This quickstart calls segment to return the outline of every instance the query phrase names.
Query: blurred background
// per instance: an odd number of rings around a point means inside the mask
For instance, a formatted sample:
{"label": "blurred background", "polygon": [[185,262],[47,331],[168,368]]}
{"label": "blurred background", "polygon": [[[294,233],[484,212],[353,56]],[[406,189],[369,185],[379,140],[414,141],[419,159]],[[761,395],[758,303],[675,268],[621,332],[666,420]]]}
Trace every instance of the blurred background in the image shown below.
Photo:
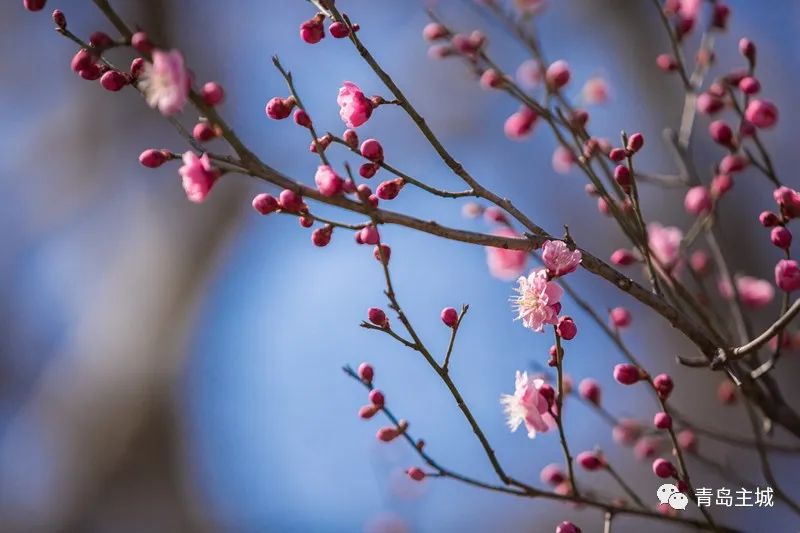
{"label": "blurred background", "polygon": [[[411,483],[402,472],[420,461],[404,443],[379,444],[373,435],[382,422],[357,419],[366,391],[341,373],[341,365],[371,361],[393,412],[409,420],[413,436],[425,438],[430,455],[454,470],[491,481],[491,468],[451,397],[419,356],[381,335],[357,327],[369,306],[384,306],[382,274],[369,248],[354,246],[352,237],[337,229],[330,246],[319,250],[292,217],[259,217],[248,205],[253,194],[270,190],[241,176],[225,176],[202,206],[187,203],[174,163],[148,171],[136,159],[145,148],[187,149],[182,139],[131,90],[113,94],[74,75],[68,66],[76,47],[53,32],[49,11],[64,9],[71,30],[82,36],[114,29],[89,2],[48,2],[45,12],[29,13],[16,1],[0,5],[1,116],[0,173],[4,194],[0,256],[0,531],[550,531],[568,517],[589,533],[602,530],[601,512],[483,492],[448,480]],[[182,50],[197,81],[219,80],[228,94],[221,111],[253,150],[271,165],[310,184],[317,164],[303,129],[264,117],[265,101],[287,91],[269,58],[279,54],[320,129],[342,132],[335,95],[344,79],[358,83],[367,94],[387,93],[348,43],[329,38],[313,47],[298,40],[298,26],[315,11],[302,1],[119,0],[113,5],[158,41]],[[342,0],[339,7],[361,25],[361,37],[457,157],[486,185],[513,200],[553,234],[568,223],[575,240],[603,258],[625,243],[610,219],[601,219],[577,172],[559,176],[550,165],[555,143],[544,127],[519,144],[503,137],[503,120],[518,107],[501,93],[485,93],[458,61],[430,61],[420,33],[427,19],[422,1]],[[438,318],[442,307],[470,303],[453,355],[453,377],[510,474],[537,484],[540,468],[562,458],[555,431],[532,440],[506,429],[498,396],[513,392],[515,371],[546,363],[551,336],[534,334],[515,323],[507,301],[513,286],[488,276],[484,250],[386,227],[398,297],[425,341],[443,353],[449,335]],[[568,94],[578,100],[583,82],[599,74],[611,85],[608,105],[591,108],[591,132],[616,140],[621,129],[643,132],[648,142],[641,160],[649,171],[675,172],[669,151],[660,140],[664,126],[676,127],[682,101],[679,80],[657,72],[653,58],[669,48],[652,4],[624,0],[553,0],[537,22],[547,57],[567,59],[574,71]],[[781,122],[764,137],[784,182],[795,187],[800,156],[793,131],[800,109],[791,105],[798,82],[800,2],[735,2],[729,30],[718,39],[716,75],[738,64],[737,39],[747,35],[759,45],[759,76],[766,95],[781,107]],[[585,271],[576,273],[572,283],[600,309],[628,305],[637,324],[625,337],[652,372],[669,371],[676,379],[675,405],[708,427],[750,435],[742,406],[720,407],[715,399],[719,376],[675,367],[674,355],[692,351],[663,321]],[[779,255],[755,217],[773,204],[766,180],[747,171],[721,210],[724,245],[735,271],[769,279]],[[569,302],[565,304],[582,331],[568,347],[567,370],[575,381],[593,375],[603,386],[605,406],[616,415],[651,420],[654,406],[643,388],[616,386],[610,370],[621,358],[603,335]],[[460,185],[400,110],[386,106],[358,132],[381,140],[389,163],[445,189]],[[661,484],[633,453],[612,443],[610,428],[590,410],[574,401],[567,410],[566,429],[575,452],[600,446],[646,502],[656,503],[655,490]],[[464,31],[482,27],[489,35],[491,50],[509,72],[526,59],[526,50],[495,21],[464,0],[436,4],[443,18]],[[473,230],[488,230],[482,222],[462,219],[460,200],[433,199],[409,187],[391,207]],[[768,525],[796,531],[797,517],[779,507],[713,510],[721,521],[754,531]],[[643,189],[644,216],[688,229],[680,190]],[[725,467],[764,486],[754,458],[701,438],[701,449]],[[709,121],[698,119],[695,156],[705,170],[722,154],[703,134]],[[775,469],[788,492],[800,497],[796,458],[776,456]],[[796,356],[782,359],[779,378],[791,403],[798,405]],[[739,488],[690,458],[693,481],[699,486]],[[580,473],[581,483],[607,496],[621,494],[606,474]],[[675,531],[663,524],[619,517],[614,531]],[[777,316],[777,302],[752,317],[759,330]],[[336,162],[355,161],[334,145],[328,151]]]}

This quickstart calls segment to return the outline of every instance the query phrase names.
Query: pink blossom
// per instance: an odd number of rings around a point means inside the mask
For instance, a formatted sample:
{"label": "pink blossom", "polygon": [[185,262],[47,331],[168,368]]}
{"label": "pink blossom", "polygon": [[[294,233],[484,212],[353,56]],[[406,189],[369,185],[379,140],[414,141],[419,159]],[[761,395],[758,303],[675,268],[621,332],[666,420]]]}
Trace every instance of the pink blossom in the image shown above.
{"label": "pink blossom", "polygon": [[[774,296],[774,289],[768,281],[750,276],[742,276],[736,279],[736,285],[740,300],[743,304],[754,309],[758,309],[767,305],[771,302]],[[721,279],[718,284],[718,289],[721,295],[727,299],[732,299],[734,295],[733,289],[729,283],[725,280]]]}
{"label": "pink blossom", "polygon": [[362,125],[370,118],[373,108],[373,104],[364,94],[357,85],[346,80],[338,92],[337,102],[340,107],[340,116],[348,128],[354,128]]}
{"label": "pink blossom", "polygon": [[542,268],[533,271],[526,277],[522,276],[517,280],[518,286],[515,290],[518,294],[511,299],[518,314],[517,319],[522,321],[524,326],[538,332],[543,331],[545,324],[558,324],[558,305],[564,290],[555,283],[548,280],[547,270]]}
{"label": "pink blossom", "polygon": [[544,244],[542,254],[542,260],[544,264],[553,276],[563,276],[576,270],[581,261],[581,252],[578,250],[570,250],[568,246],[562,241],[549,240]]}
{"label": "pink blossom", "polygon": [[800,216],[800,193],[797,191],[785,186],[781,186],[773,192],[773,196],[776,202],[781,208],[782,213],[791,218],[795,218]]}
{"label": "pink blossom", "polygon": [[179,173],[182,179],[182,185],[190,202],[198,203],[203,202],[209,193],[218,176],[217,170],[213,168],[207,154],[204,154],[200,157],[188,150],[183,156],[183,164],[179,169]]}
{"label": "pink blossom", "polygon": [[538,390],[544,385],[543,379],[537,379],[528,376],[527,372],[516,371],[515,393],[511,395],[502,395],[500,401],[503,406],[507,419],[507,423],[512,432],[516,431],[519,426],[524,423],[530,439],[535,438],[537,432],[545,432],[549,429],[542,415],[548,412],[548,403]]}
{"label": "pink blossom", "polygon": [[328,165],[319,165],[315,175],[315,182],[319,191],[326,196],[335,196],[341,192],[344,184],[344,180],[336,174],[332,168]]}
{"label": "pink blossom", "polygon": [[542,80],[543,74],[543,70],[541,65],[537,60],[529,59],[521,63],[516,70],[516,76],[517,80],[522,87],[528,89],[533,89],[539,86]]}
{"label": "pink blossom", "polygon": [[666,268],[672,268],[677,262],[679,258],[680,246],[683,237],[683,233],[679,228],[673,227],[666,227],[657,222],[652,222],[647,225],[648,235],[649,247],[654,257]]}
{"label": "pink blossom", "polygon": [[775,271],[775,280],[778,287],[785,292],[791,292],[800,289],[800,268],[795,260],[789,260],[783,259],[776,264]]}
{"label": "pink blossom", "polygon": [[184,58],[178,50],[164,51],[155,49],[152,54],[152,64],[147,65],[139,79],[139,86],[144,92],[147,103],[153,108],[157,107],[162,114],[169,116],[181,111],[187,100],[190,83],[190,77],[184,65]]}
{"label": "pink blossom", "polygon": [[504,125],[504,132],[507,137],[512,140],[520,140],[529,134],[532,130],[537,120],[538,116],[533,110],[526,106],[522,106],[519,111],[514,113],[507,118]]}
{"label": "pink blossom", "polygon": [[[487,259],[490,272],[493,277],[506,281],[512,280],[520,275],[524,270],[528,259],[528,255],[525,251],[519,250],[513,250],[495,247],[486,247]],[[520,237],[517,233],[510,228],[503,226],[493,231],[493,235],[504,237]]]}
{"label": "pink blossom", "polygon": [[693,215],[698,216],[711,211],[713,205],[711,196],[707,188],[703,186],[696,186],[689,189],[686,194],[684,200],[684,206],[687,212]]}
{"label": "pink blossom", "polygon": [[565,174],[569,173],[574,162],[574,157],[571,151],[563,146],[558,146],[554,151],[552,157],[552,166],[555,171],[560,174]]}
{"label": "pink blossom", "polygon": [[601,104],[606,102],[608,98],[608,83],[601,77],[597,76],[587,80],[582,89],[582,96],[584,101],[588,104]]}
{"label": "pink blossom", "polygon": [[773,103],[764,100],[756,99],[749,103],[745,111],[745,119],[758,128],[770,128],[777,122],[778,116],[778,109]]}

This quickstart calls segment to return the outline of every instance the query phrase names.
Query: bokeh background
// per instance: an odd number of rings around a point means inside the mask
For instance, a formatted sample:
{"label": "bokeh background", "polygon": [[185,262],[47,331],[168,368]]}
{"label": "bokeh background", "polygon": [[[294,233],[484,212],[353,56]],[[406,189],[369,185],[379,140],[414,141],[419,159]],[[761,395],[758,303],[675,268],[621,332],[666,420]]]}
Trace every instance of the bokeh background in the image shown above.
{"label": "bokeh background", "polygon": [[[186,202],[174,164],[152,171],[138,166],[137,155],[147,147],[186,148],[181,138],[131,90],[112,94],[73,75],[68,66],[75,47],[53,32],[48,12],[63,8],[72,30],[81,35],[112,28],[89,2],[50,2],[42,14],[28,13],[15,1],[0,5],[2,239],[0,249],[0,531],[552,531],[563,518],[572,518],[586,533],[601,530],[601,512],[483,492],[443,479],[415,485],[402,472],[419,461],[405,443],[379,444],[373,436],[380,423],[356,418],[365,390],[344,376],[339,367],[369,359],[395,413],[410,420],[414,436],[425,437],[430,453],[450,468],[488,480],[493,472],[448,393],[419,357],[381,335],[358,328],[368,306],[384,304],[382,275],[369,250],[337,230],[330,246],[318,250],[292,217],[260,217],[248,207],[252,194],[269,190],[240,176],[225,177],[201,207]],[[316,164],[305,130],[265,119],[263,104],[287,90],[269,58],[275,53],[294,72],[299,90],[321,130],[342,131],[335,94],[344,79],[358,83],[369,94],[386,92],[348,43],[327,38],[316,47],[300,42],[296,29],[314,10],[303,1],[120,0],[113,4],[162,43],[182,49],[198,81],[218,80],[228,91],[222,111],[253,150],[276,168],[311,183]],[[542,127],[527,142],[511,143],[502,134],[503,121],[517,106],[501,94],[483,92],[458,61],[431,62],[419,33],[427,20],[422,1],[343,0],[340,7],[362,26],[360,35],[457,157],[485,184],[509,197],[553,233],[568,223],[574,238],[602,257],[625,243],[610,220],[599,218],[578,174],[559,176],[550,166],[554,142]],[[512,324],[509,284],[488,277],[484,250],[386,227],[399,299],[426,341],[443,352],[449,335],[437,317],[442,306],[471,304],[454,353],[452,374],[510,473],[537,484],[540,467],[562,459],[555,432],[530,440],[505,428],[498,397],[513,390],[514,371],[546,362],[551,339]],[[611,83],[610,103],[592,110],[591,131],[615,140],[621,129],[644,132],[648,145],[641,158],[650,171],[675,171],[660,130],[677,124],[681,101],[679,80],[656,72],[654,57],[668,47],[651,3],[622,0],[554,0],[538,22],[547,57],[566,59],[574,69],[570,95],[578,99],[583,81],[600,74]],[[785,183],[798,185],[793,171],[800,163],[794,132],[800,112],[793,104],[798,83],[800,2],[737,0],[728,32],[719,37],[715,74],[741,62],[735,48],[740,36],[751,36],[759,45],[759,70],[764,92],[781,106],[781,122],[765,138]],[[674,355],[690,348],[662,320],[583,271],[573,283],[601,309],[623,304],[633,309],[636,326],[625,336],[653,372],[668,371],[677,378],[675,404],[708,426],[748,435],[742,407],[720,408],[714,400],[718,376],[674,367]],[[741,177],[722,211],[724,243],[736,271],[769,278],[778,254],[754,218],[773,203],[766,181],[750,171]],[[567,303],[582,332],[568,347],[567,371],[575,380],[594,375],[604,386],[604,402],[614,414],[650,420],[653,406],[644,389],[615,386],[610,368],[621,359],[603,336]],[[390,163],[448,189],[459,185],[400,110],[386,107],[358,132],[381,139]],[[600,446],[649,503],[659,483],[629,450],[613,445],[608,426],[582,405],[569,405],[566,429],[575,451]],[[439,1],[437,10],[458,28],[487,30],[491,49],[508,71],[526,58],[524,48],[467,1]],[[482,222],[462,219],[459,201],[433,199],[407,188],[392,207],[470,229],[487,230]],[[756,532],[766,524],[794,532],[797,518],[779,509],[716,509],[719,519]],[[680,192],[647,188],[642,192],[645,216],[688,229]],[[701,448],[719,462],[763,485],[756,463],[733,449],[702,440]],[[799,496],[796,459],[776,457],[776,470],[789,492]],[[705,139],[706,119],[700,118],[695,155],[707,169],[721,153]],[[702,465],[690,463],[696,486],[739,488]],[[797,362],[793,355],[781,361],[781,383],[797,406]],[[580,473],[581,483],[611,496],[619,491],[609,477]],[[614,531],[671,530],[662,524],[619,518]],[[753,317],[761,327],[777,314],[777,304]],[[335,145],[329,151],[338,164],[346,155]]]}

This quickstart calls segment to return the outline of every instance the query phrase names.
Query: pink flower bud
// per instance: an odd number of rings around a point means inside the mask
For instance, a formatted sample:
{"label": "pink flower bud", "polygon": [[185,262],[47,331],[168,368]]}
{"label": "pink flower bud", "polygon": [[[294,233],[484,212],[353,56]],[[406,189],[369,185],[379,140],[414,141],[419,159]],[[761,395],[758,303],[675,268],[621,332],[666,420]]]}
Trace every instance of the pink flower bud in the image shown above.
{"label": "pink flower bud", "polygon": [[731,174],[743,170],[748,164],[748,160],[743,156],[736,154],[728,154],[720,161],[719,168],[720,173],[725,174]]}
{"label": "pink flower bud", "polygon": [[325,33],[323,24],[324,16],[318,15],[300,24],[299,30],[301,39],[308,44],[315,44],[322,40],[325,36]]}
{"label": "pink flower bud", "polygon": [[350,33],[348,26],[344,22],[338,21],[334,21],[329,27],[329,31],[332,37],[339,39],[348,37]]}
{"label": "pink flower bud", "polygon": [[79,73],[84,70],[90,67],[94,66],[95,61],[95,57],[92,53],[85,49],[80,49],[73,57],[71,61],[71,68],[74,72]]}
{"label": "pink flower bud", "polygon": [[716,174],[712,180],[710,187],[711,198],[721,198],[726,193],[731,190],[734,184],[733,179],[729,174]]}
{"label": "pink flower bud", "polygon": [[599,197],[598,196],[597,203],[598,212],[605,216],[611,216],[611,211],[609,206],[605,198]]}
{"label": "pink flower bud", "polygon": [[549,464],[543,468],[540,473],[540,480],[545,484],[553,486],[557,485],[565,481],[566,477],[560,466],[556,464]]}
{"label": "pink flower bud", "polygon": [[719,384],[717,391],[717,396],[719,401],[724,405],[730,405],[736,402],[737,397],[737,393],[736,386],[729,381],[724,381]]}
{"label": "pink flower bud", "polygon": [[630,250],[622,249],[617,249],[611,254],[610,261],[614,264],[618,266],[628,266],[637,262],[637,258]]}
{"label": "pink flower bud", "polygon": [[760,82],[755,77],[749,76],[745,76],[740,80],[738,85],[740,90],[747,95],[753,95],[758,93],[761,89]]}
{"label": "pink flower bud", "polygon": [[732,144],[733,136],[733,132],[729,125],[724,120],[715,120],[709,126],[709,133],[712,139],[717,143],[724,146],[729,146]]}
{"label": "pink flower bud", "polygon": [[781,259],[777,264],[775,268],[775,278],[776,284],[782,291],[791,292],[800,289],[800,268],[795,260]]}
{"label": "pink flower bud", "polygon": [[424,471],[417,467],[413,467],[406,471],[407,475],[414,481],[422,481],[426,476]]}
{"label": "pink flower bud", "polygon": [[624,363],[622,364],[618,364],[614,367],[613,374],[615,380],[621,384],[626,385],[631,385],[636,383],[642,379],[642,373],[638,366],[631,364]]}
{"label": "pink flower bud", "polygon": [[787,249],[791,246],[792,238],[792,233],[784,226],[777,226],[772,229],[770,237],[772,244],[779,248],[783,249]]}
{"label": "pink flower bud", "polygon": [[301,227],[305,228],[309,228],[313,226],[314,220],[311,216],[309,216],[303,215],[298,218],[298,222]]}
{"label": "pink flower bud", "polygon": [[374,369],[372,365],[366,362],[362,362],[357,369],[357,373],[361,380],[368,383],[371,383],[374,377]]}
{"label": "pink flower bud", "polygon": [[454,328],[458,321],[458,313],[455,308],[449,307],[445,307],[441,312],[441,320],[447,327]]}
{"label": "pink flower bud", "polygon": [[482,88],[487,90],[501,87],[504,81],[503,77],[501,75],[497,70],[491,68],[484,71],[480,78],[479,83]]}
{"label": "pink flower bud", "polygon": [[396,428],[387,426],[379,429],[376,434],[376,438],[381,441],[385,442],[389,442],[393,440],[400,435],[400,431]]}
{"label": "pink flower bud", "polygon": [[362,419],[369,419],[373,417],[373,416],[380,411],[380,407],[373,404],[368,404],[361,407],[358,412],[358,416]]}
{"label": "pink flower bud", "polygon": [[205,121],[201,121],[195,125],[192,132],[192,136],[197,140],[201,142],[206,142],[211,140],[216,137],[216,133],[213,127],[209,123]]}
{"label": "pink flower bud", "polygon": [[268,117],[274,120],[281,120],[287,118],[290,114],[294,105],[294,99],[285,99],[278,97],[274,97],[266,104],[265,111]]}
{"label": "pink flower bud", "polygon": [[311,238],[313,245],[319,247],[323,247],[327,246],[330,242],[332,237],[332,233],[333,227],[329,225],[326,225],[321,228],[315,229],[312,233]]}
{"label": "pink flower bud", "polygon": [[360,235],[361,239],[364,244],[374,245],[378,244],[379,240],[379,233],[377,229],[374,225],[368,225],[360,230]]}
{"label": "pink flower bud", "polygon": [[711,115],[715,114],[723,108],[724,104],[722,99],[707,92],[704,92],[698,96],[696,103],[697,109],[700,113]]}
{"label": "pink flower bud", "polygon": [[778,118],[778,108],[772,103],[765,100],[755,99],[749,103],[745,111],[745,118],[757,128],[764,129],[774,126]]}
{"label": "pink flower bud", "polygon": [[773,196],[776,202],[780,207],[783,215],[788,218],[795,218],[800,216],[800,193],[785,186],[781,186],[773,192]]}
{"label": "pink flower bud", "polygon": [[445,27],[438,23],[432,22],[424,26],[423,33],[423,37],[426,41],[431,42],[447,37],[448,33]]}
{"label": "pink flower bud", "polygon": [[137,57],[132,60],[130,68],[130,73],[131,79],[136,80],[144,70],[146,65],[146,61],[141,57]]}
{"label": "pink flower bud", "polygon": [[156,168],[161,166],[167,159],[167,155],[161,150],[153,149],[149,149],[142,152],[139,157],[139,163],[148,168]]}
{"label": "pink flower bud", "polygon": [[315,174],[315,181],[317,188],[323,195],[328,197],[335,196],[341,193],[344,185],[344,180],[334,172],[334,170],[328,165],[319,165],[316,173]]}
{"label": "pink flower bud", "polygon": [[636,153],[643,147],[644,143],[644,139],[643,134],[637,132],[631,135],[628,140],[627,146],[627,150],[632,153]]}
{"label": "pink flower bud", "polygon": [[259,214],[266,215],[278,210],[280,206],[276,198],[266,193],[262,193],[254,197],[252,204],[253,207]]}
{"label": "pink flower bud", "polygon": [[626,150],[622,148],[614,148],[609,152],[608,157],[613,161],[618,163],[621,162],[626,158],[627,154]]}
{"label": "pink flower bud", "polygon": [[646,437],[642,437],[636,444],[634,448],[634,453],[638,459],[642,460],[652,458],[658,453],[659,446],[659,442],[657,439]]}
{"label": "pink flower bud", "polygon": [[778,215],[769,211],[763,211],[759,216],[759,222],[765,227],[774,227],[780,223],[780,219]]}
{"label": "pink flower bud", "polygon": [[405,182],[401,177],[396,179],[382,182],[376,189],[377,197],[383,200],[391,200],[397,197],[400,191],[405,184]]}
{"label": "pink flower bud", "polygon": [[23,0],[23,5],[26,10],[33,12],[39,11],[43,9],[46,3],[46,0]]}
{"label": "pink flower bud", "polygon": [[557,331],[560,337],[565,340],[570,340],[574,339],[578,332],[577,327],[575,323],[571,317],[567,316],[563,316],[559,318],[557,327]]}
{"label": "pink flower bud", "polygon": [[710,193],[704,186],[695,186],[688,190],[684,199],[684,206],[687,212],[693,215],[698,216],[711,211],[713,205]]}
{"label": "pink flower bud", "polygon": [[595,380],[591,378],[585,378],[580,383],[578,389],[580,396],[595,405],[599,405],[601,397],[601,389],[599,383]]}
{"label": "pink flower bud", "polygon": [[377,326],[384,327],[388,327],[388,319],[385,314],[383,310],[379,308],[371,307],[373,308],[369,308],[367,313],[368,319],[371,323]]}
{"label": "pink flower bud", "polygon": [[628,167],[621,165],[617,165],[614,171],[614,178],[617,183],[625,190],[629,190],[631,183],[631,176]]}
{"label": "pink flower bud", "polygon": [[67,28],[67,22],[66,18],[64,14],[61,10],[57,9],[53,11],[52,16],[53,21],[56,27],[63,30]]}
{"label": "pink flower bud", "polygon": [[653,384],[659,395],[659,397],[665,400],[669,397],[674,387],[673,381],[669,375],[663,373],[656,376],[653,381]]}
{"label": "pink flower bud", "polygon": [[545,73],[545,78],[547,85],[550,90],[557,90],[564,86],[569,82],[571,75],[570,69],[566,61],[562,60],[558,60],[551,64],[547,69]]}
{"label": "pink flower bud", "polygon": [[623,418],[612,428],[612,437],[615,442],[623,446],[633,446],[642,435],[643,429],[639,422],[633,419]]}
{"label": "pink flower bud", "polygon": [[374,405],[379,407],[383,407],[385,403],[385,399],[384,395],[381,391],[377,389],[372,389],[369,393],[368,397],[370,402]]}
{"label": "pink flower bud", "polygon": [[668,54],[659,54],[656,59],[656,64],[658,68],[665,72],[669,72],[674,71],[678,69],[678,63],[676,59],[672,56]]}
{"label": "pink flower bud", "polygon": [[590,451],[585,451],[578,454],[576,458],[577,462],[585,469],[589,471],[594,471],[604,466],[604,460],[596,452]]}
{"label": "pink flower bud", "polygon": [[302,127],[309,128],[312,124],[311,119],[305,110],[301,109],[297,109],[294,113],[293,118],[294,122],[298,125]]}
{"label": "pink flower bud", "polygon": [[563,521],[558,525],[556,529],[556,533],[582,533],[581,529],[571,522],[567,521]]}
{"label": "pink flower bud", "polygon": [[728,21],[730,14],[730,8],[726,5],[722,3],[715,3],[713,7],[712,18],[712,25],[719,29],[726,29]]}
{"label": "pink flower bud", "polygon": [[372,163],[365,163],[360,166],[359,171],[359,175],[365,179],[369,179],[373,177],[376,173],[380,167],[378,164]]}
{"label": "pink flower bud", "polygon": [[751,64],[755,61],[756,53],[756,47],[754,43],[750,40],[746,38],[742,38],[739,42],[739,51],[741,55],[748,59]]}
{"label": "pink flower bud", "polygon": [[359,141],[358,135],[356,131],[352,129],[346,129],[342,135],[342,138],[345,142],[351,149],[355,149],[358,145]]}
{"label": "pink flower bud", "polygon": [[98,79],[102,75],[103,71],[97,64],[91,64],[84,69],[78,72],[79,76],[85,80],[89,81],[93,81]]}
{"label": "pink flower bud", "polygon": [[623,307],[616,307],[610,310],[609,316],[612,326],[616,328],[624,328],[628,327],[631,323],[632,319],[631,314],[629,310]]}
{"label": "pink flower bud", "polygon": [[[384,261],[387,265],[391,256],[391,249],[388,245],[384,244],[380,244],[375,246],[373,253],[374,258],[378,261]],[[383,258],[381,257],[381,253],[383,254]]]}
{"label": "pink flower bud", "polygon": [[104,49],[114,44],[112,39],[109,35],[104,32],[100,31],[96,31],[91,34],[89,38],[89,42],[91,46],[97,49]]}
{"label": "pink flower bud", "polygon": [[279,203],[282,210],[293,213],[300,211],[303,208],[304,204],[302,196],[289,189],[284,189],[279,196]]}
{"label": "pink flower bud", "polygon": [[676,472],[674,466],[668,461],[662,458],[658,458],[653,462],[652,467],[654,474],[660,478],[668,478],[673,476]]}
{"label": "pink flower bud", "polygon": [[518,112],[514,113],[507,118],[504,124],[504,132],[507,138],[514,140],[520,140],[527,136],[532,130],[537,120],[538,116],[533,110],[526,106],[522,106]]}
{"label": "pink flower bud", "polygon": [[131,45],[134,49],[143,54],[147,54],[153,51],[154,47],[147,34],[142,31],[140,31],[133,34],[131,38]]}
{"label": "pink flower bud", "polygon": [[704,250],[697,250],[691,254],[689,263],[692,270],[699,276],[704,276],[708,274],[711,265],[709,256]]}
{"label": "pink flower bud", "polygon": [[663,412],[659,412],[655,414],[653,422],[654,426],[659,429],[668,429],[672,427],[672,419],[667,413]]}
{"label": "pink flower bud", "polygon": [[213,107],[221,103],[224,99],[225,94],[222,86],[216,82],[207,82],[202,86],[200,93],[205,104]]}
{"label": "pink flower bud", "polygon": [[676,439],[680,448],[690,453],[696,453],[698,446],[698,440],[695,434],[692,430],[687,428],[681,431],[677,434]]}
{"label": "pink flower bud", "polygon": [[363,157],[374,162],[379,162],[383,160],[384,154],[382,146],[376,139],[367,139],[361,144],[360,151]]}

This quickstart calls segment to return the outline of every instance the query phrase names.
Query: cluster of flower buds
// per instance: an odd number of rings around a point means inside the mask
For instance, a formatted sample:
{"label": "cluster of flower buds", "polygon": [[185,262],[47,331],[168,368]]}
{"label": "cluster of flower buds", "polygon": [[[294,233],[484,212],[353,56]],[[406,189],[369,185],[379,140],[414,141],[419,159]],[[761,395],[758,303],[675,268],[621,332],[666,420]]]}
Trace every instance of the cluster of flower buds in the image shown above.
{"label": "cluster of flower buds", "polygon": [[[324,23],[326,18],[325,14],[320,12],[310,19],[301,23],[299,30],[300,38],[305,42],[309,44],[315,44],[320,42],[325,36],[325,32]],[[332,21],[327,30],[333,38],[339,39],[349,37],[351,30],[357,32],[360,28],[358,24],[352,24],[350,27],[346,22],[340,21]]]}

